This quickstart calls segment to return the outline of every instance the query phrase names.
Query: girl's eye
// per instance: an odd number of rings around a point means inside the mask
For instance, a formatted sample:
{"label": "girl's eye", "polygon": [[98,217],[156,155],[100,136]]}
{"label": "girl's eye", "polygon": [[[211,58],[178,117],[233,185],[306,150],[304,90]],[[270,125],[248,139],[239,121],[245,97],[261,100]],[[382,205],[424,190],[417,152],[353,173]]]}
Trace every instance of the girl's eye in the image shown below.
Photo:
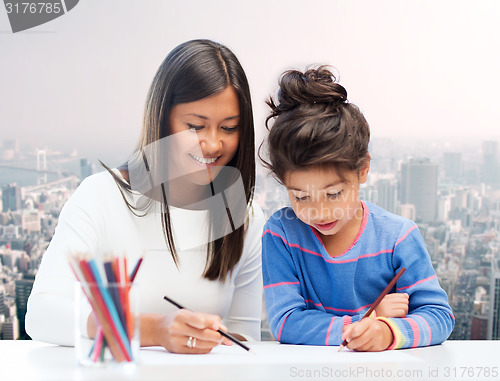
{"label": "girl's eye", "polygon": [[201,130],[204,126],[190,124],[188,123],[189,130],[196,131],[197,131]]}
{"label": "girl's eye", "polygon": [[331,193],[327,194],[328,198],[330,199],[334,199],[334,200],[339,198],[343,191],[340,191],[336,193]]}
{"label": "girl's eye", "polygon": [[303,197],[293,196],[295,197],[295,201],[298,202],[303,202],[308,200],[309,198],[309,196],[301,196]]}

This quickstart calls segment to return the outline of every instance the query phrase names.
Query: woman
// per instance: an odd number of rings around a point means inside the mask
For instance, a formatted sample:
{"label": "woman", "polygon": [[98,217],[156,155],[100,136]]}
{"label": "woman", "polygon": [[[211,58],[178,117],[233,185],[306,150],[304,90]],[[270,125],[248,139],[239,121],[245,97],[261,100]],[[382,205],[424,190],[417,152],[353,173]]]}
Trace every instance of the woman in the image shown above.
{"label": "woman", "polygon": [[[131,265],[144,255],[144,260],[136,278],[141,290],[141,346],[161,345],[169,351],[179,353],[206,353],[220,343],[231,344],[217,332],[219,328],[238,335],[240,339],[259,339],[262,290],[260,248],[260,239],[264,218],[260,208],[252,204],[255,170],[253,119],[249,89],[245,74],[235,55],[223,45],[207,40],[193,40],[180,45],[170,52],[156,73],[147,97],[142,132],[136,152],[123,166],[88,177],[78,188],[62,210],[56,232],[42,261],[28,303],[26,330],[33,339],[65,345],[73,345],[73,286],[75,279],[67,263],[66,255],[70,252],[88,253],[101,259],[109,253],[124,254]],[[178,310],[161,299],[166,294],[190,310]],[[91,336],[95,330],[95,320],[89,314],[88,331]]]}

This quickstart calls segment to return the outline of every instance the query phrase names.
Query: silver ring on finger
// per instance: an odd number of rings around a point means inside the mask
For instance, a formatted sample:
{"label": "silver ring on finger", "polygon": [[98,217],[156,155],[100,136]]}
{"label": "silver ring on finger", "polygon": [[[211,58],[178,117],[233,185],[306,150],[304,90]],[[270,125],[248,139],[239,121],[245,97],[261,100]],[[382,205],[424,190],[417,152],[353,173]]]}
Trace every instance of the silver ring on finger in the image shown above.
{"label": "silver ring on finger", "polygon": [[193,342],[193,340],[194,338],[190,336],[190,338],[189,336],[186,344],[186,345],[188,348],[192,348],[194,347]]}

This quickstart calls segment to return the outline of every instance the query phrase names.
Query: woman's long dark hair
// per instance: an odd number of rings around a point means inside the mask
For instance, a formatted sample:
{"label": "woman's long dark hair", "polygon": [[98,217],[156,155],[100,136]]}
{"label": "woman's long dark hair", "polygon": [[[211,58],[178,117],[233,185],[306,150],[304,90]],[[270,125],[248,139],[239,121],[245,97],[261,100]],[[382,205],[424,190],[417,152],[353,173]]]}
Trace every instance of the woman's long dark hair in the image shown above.
{"label": "woman's long dark hair", "polygon": [[[143,156],[145,147],[171,134],[169,118],[172,107],[178,104],[193,102],[218,93],[230,86],[234,89],[238,97],[240,114],[239,131],[239,144],[235,155],[227,165],[238,170],[242,177],[246,200],[245,209],[252,199],[255,180],[254,128],[250,94],[247,78],[236,56],[225,46],[209,40],[193,40],[181,44],[172,50],[159,67],[148,92],[141,135],[135,152]],[[225,281],[228,274],[240,260],[242,254],[245,231],[245,224],[228,234],[209,243],[204,274],[205,279]],[[177,266],[178,256],[174,242],[171,218],[166,196],[162,203],[162,224],[166,243]],[[123,191],[132,192],[130,182],[125,181],[105,166],[119,186],[123,197],[129,208],[136,216],[146,215],[149,205],[139,208],[129,202]],[[214,224],[218,219],[217,213],[210,213],[210,223]],[[129,172],[132,159],[119,168]]]}

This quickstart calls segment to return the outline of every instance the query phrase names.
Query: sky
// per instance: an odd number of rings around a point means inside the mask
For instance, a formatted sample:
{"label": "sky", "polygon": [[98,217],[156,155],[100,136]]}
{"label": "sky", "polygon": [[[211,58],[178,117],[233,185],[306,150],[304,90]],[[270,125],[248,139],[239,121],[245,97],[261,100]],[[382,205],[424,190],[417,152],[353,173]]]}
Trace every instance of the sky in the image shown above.
{"label": "sky", "polygon": [[327,0],[305,1],[294,0],[238,1],[82,0],[70,12],[52,21],[24,32],[12,33],[5,9],[0,4],[0,139],[17,139],[34,147],[70,152],[76,149],[79,155],[93,160],[100,159],[113,166],[123,162],[134,149],[139,134],[146,93],[156,70],[169,51],[181,42],[196,38],[207,38],[223,43],[237,55],[248,76],[251,89],[258,143],[265,137],[264,121],[268,111],[264,99],[276,94],[278,78],[283,71],[292,68],[303,70],[307,65],[328,64],[333,66],[348,92],[348,99],[360,107],[371,126],[372,136],[419,141],[431,140],[438,144],[454,141],[468,142],[500,139],[500,95],[500,0]]}

